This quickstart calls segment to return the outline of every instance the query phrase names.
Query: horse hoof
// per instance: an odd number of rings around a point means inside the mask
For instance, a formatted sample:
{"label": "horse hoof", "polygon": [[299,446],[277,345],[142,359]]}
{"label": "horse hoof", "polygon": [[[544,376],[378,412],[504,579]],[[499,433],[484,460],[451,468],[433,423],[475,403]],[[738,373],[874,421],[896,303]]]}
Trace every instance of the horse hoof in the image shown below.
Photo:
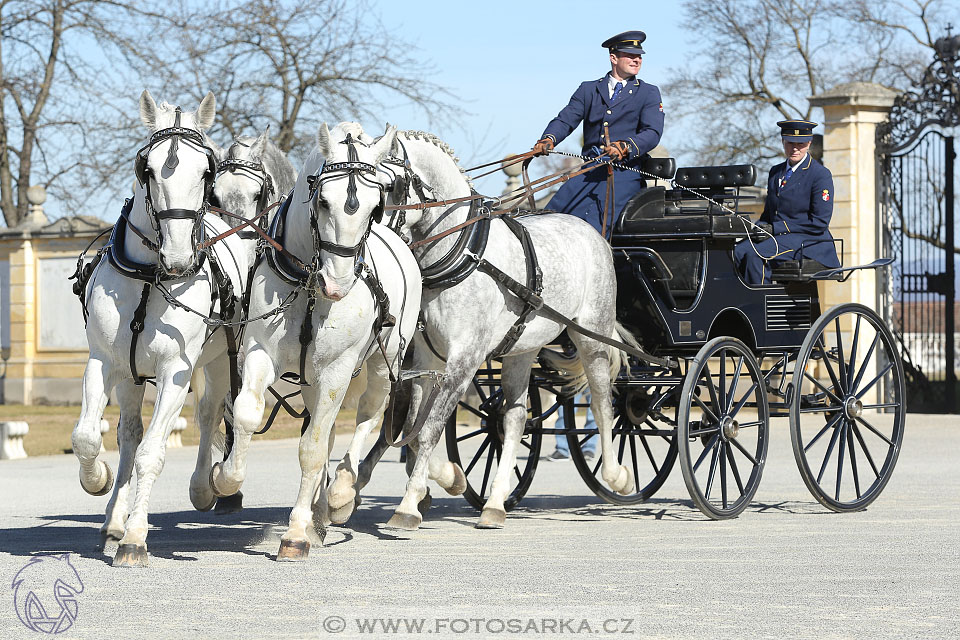
{"label": "horse hoof", "polygon": [[217,496],[213,495],[204,503],[204,491],[194,491],[192,488],[189,493],[190,499],[193,506],[197,511],[204,512],[208,511],[214,508],[214,507],[217,502]]}
{"label": "horse hoof", "polygon": [[424,519],[432,504],[432,498],[428,488],[425,496],[418,504],[418,510],[421,515]]}
{"label": "horse hoof", "polygon": [[281,562],[292,562],[305,561],[309,554],[310,541],[301,541],[281,539],[280,547],[277,556],[276,561]]}
{"label": "horse hoof", "polygon": [[93,496],[104,496],[112,490],[114,482],[114,474],[109,464],[105,462],[99,461],[97,462],[104,467],[104,481],[102,485],[99,489],[93,489],[84,485],[82,469],[80,475],[80,483],[83,489],[89,494]]}
{"label": "horse hoof", "polygon": [[449,487],[445,489],[448,494],[453,496],[462,495],[465,491],[467,487],[467,479],[462,469],[459,464],[453,463],[455,477],[453,484]]}
{"label": "horse hoof", "polygon": [[222,463],[218,462],[212,465],[209,476],[209,485],[214,494],[218,497],[228,497],[237,491],[228,491],[218,488],[218,482],[223,482]]}
{"label": "horse hoof", "polygon": [[242,511],[243,494],[239,491],[233,495],[217,497],[214,513],[217,515],[223,515],[235,513]]}
{"label": "horse hoof", "polygon": [[411,514],[395,513],[386,524],[386,528],[413,531],[418,529],[423,518],[418,514],[416,515]]}
{"label": "horse hoof", "polygon": [[350,501],[345,505],[335,509],[331,509],[329,516],[332,524],[345,524],[350,518],[354,512],[355,508],[355,501]]}
{"label": "horse hoof", "polygon": [[485,507],[482,511],[481,515],[476,525],[476,529],[500,529],[504,528],[506,514],[504,510],[490,507]]}
{"label": "horse hoof", "polygon": [[112,564],[113,567],[132,568],[144,568],[148,566],[148,555],[146,546],[131,544],[121,544],[119,547]]}

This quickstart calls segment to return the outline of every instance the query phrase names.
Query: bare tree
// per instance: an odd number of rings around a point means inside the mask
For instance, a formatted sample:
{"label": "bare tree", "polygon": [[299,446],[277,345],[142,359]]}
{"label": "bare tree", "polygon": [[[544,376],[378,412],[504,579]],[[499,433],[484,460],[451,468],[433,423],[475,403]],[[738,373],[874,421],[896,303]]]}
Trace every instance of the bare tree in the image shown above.
{"label": "bare tree", "polygon": [[704,163],[753,162],[763,165],[782,154],[772,121],[791,118],[811,119],[812,110],[807,97],[849,80],[872,81],[903,89],[917,80],[932,56],[934,40],[945,32],[947,21],[960,16],[960,11],[946,0],[686,0],[684,25],[699,36],[704,43],[693,62],[675,71],[676,79],[665,87],[664,96],[681,117],[694,117],[705,126],[696,128],[695,140],[685,140],[679,149],[698,154]]}
{"label": "bare tree", "polygon": [[189,4],[181,14],[175,32],[179,56],[166,56],[169,86],[176,93],[189,93],[197,97],[212,89],[218,99],[218,124],[231,137],[262,129],[269,123],[275,142],[283,151],[304,154],[312,147],[319,122],[354,118],[380,119],[390,101],[402,100],[420,106],[430,119],[456,118],[461,111],[447,101],[453,96],[431,79],[433,68],[417,57],[417,47],[383,24],[367,2],[340,0],[247,0],[240,3],[219,3],[191,12]]}
{"label": "bare tree", "polygon": [[0,206],[6,226],[15,226],[27,213],[26,189],[33,184],[44,186],[63,207],[78,210],[114,178],[120,150],[130,146],[130,124],[118,109],[117,91],[125,75],[120,69],[129,68],[138,55],[136,34],[131,28],[131,22],[148,14],[126,2],[107,0],[1,0],[0,5],[0,195]]}

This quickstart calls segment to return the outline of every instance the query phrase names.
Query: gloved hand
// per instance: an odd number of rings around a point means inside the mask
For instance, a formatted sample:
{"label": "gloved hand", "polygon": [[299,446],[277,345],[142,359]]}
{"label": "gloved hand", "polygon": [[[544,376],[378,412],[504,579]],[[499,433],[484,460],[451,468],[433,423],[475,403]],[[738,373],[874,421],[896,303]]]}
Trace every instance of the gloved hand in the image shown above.
{"label": "gloved hand", "polygon": [[757,222],[750,230],[751,237],[755,240],[763,240],[772,236],[773,234],[773,228],[771,224],[766,222]]}
{"label": "gloved hand", "polygon": [[555,147],[554,142],[550,137],[546,137],[537,141],[532,150],[538,155],[545,155]]}
{"label": "gloved hand", "polygon": [[618,161],[628,156],[629,150],[628,144],[624,141],[614,141],[603,148],[604,154],[608,156],[614,161]]}

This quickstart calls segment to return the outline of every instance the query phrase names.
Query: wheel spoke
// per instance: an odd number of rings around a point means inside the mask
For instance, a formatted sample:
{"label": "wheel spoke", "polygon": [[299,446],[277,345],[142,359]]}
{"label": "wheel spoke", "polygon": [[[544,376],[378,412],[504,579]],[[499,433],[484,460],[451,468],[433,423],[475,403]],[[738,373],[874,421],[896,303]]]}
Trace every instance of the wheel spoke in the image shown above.
{"label": "wheel spoke", "polygon": [[852,473],[857,500],[861,498],[861,495],[857,462],[855,452],[853,431],[855,423],[851,423],[848,427],[848,431],[846,437],[848,445]]}
{"label": "wheel spoke", "polygon": [[817,477],[817,484],[821,483],[824,474],[829,460],[840,434],[842,427],[840,428],[835,428],[826,452],[823,461],[820,471]]}
{"label": "wheel spoke", "polygon": [[727,402],[723,410],[731,414],[731,416],[735,415],[735,412],[731,412],[730,407],[733,403],[743,364],[744,360],[744,356],[740,356],[740,357],[735,370],[731,387],[729,393]]}
{"label": "wheel spoke", "polygon": [[[707,388],[711,398],[711,404],[715,407],[722,407],[718,399],[718,391],[713,379],[708,365],[706,361],[704,361],[704,368],[701,376],[705,377],[707,384]],[[693,394],[696,398],[696,393]]]}
{"label": "wheel spoke", "polygon": [[692,429],[688,432],[690,437],[698,437],[704,435],[708,435],[714,433],[718,433],[720,429],[719,425],[715,424],[706,427],[702,427],[698,429]]}
{"label": "wheel spoke", "polygon": [[[826,387],[818,380],[805,371],[803,374],[805,378],[806,378],[828,395],[837,403],[843,404],[843,400],[832,391]],[[801,392],[798,388],[797,393]]]}
{"label": "wheel spoke", "polygon": [[894,364],[891,362],[877,376],[866,385],[863,388],[859,393],[855,394],[858,399],[862,398],[870,389],[894,367]]}
{"label": "wheel spoke", "polygon": [[847,380],[851,380],[855,369],[856,357],[862,315],[857,314],[856,324],[852,343],[850,357],[846,369],[847,369],[846,378]]}
{"label": "wheel spoke", "polygon": [[659,466],[658,466],[648,442],[645,436],[640,436],[641,443],[654,470],[656,474],[659,474],[660,470]]}
{"label": "wheel spoke", "polygon": [[854,423],[853,428],[853,432],[857,439],[864,454],[877,478],[880,478],[880,472],[876,465],[860,431]]}
{"label": "wheel spoke", "polygon": [[901,403],[882,403],[884,404],[864,405],[861,407],[864,409],[882,409],[899,408],[901,405]]}
{"label": "wheel spoke", "polygon": [[484,385],[481,384],[478,378],[474,377],[473,382],[473,386],[479,397],[482,403],[487,401],[488,397],[484,390]]}
{"label": "wheel spoke", "polygon": [[822,359],[824,363],[835,389],[839,391],[841,395],[845,394],[844,388],[841,384],[830,360],[830,355],[823,341],[823,336],[821,335],[819,339],[823,357]]}
{"label": "wheel spoke", "polygon": [[521,439],[520,444],[528,450],[532,450],[532,448],[530,444],[523,439]]}
{"label": "wheel spoke", "polygon": [[518,482],[522,481],[522,476],[521,471],[519,467],[515,465],[514,469],[514,473],[516,477]]}
{"label": "wheel spoke", "polygon": [[637,459],[637,453],[635,441],[634,436],[630,434],[630,448],[632,463],[632,467],[634,475],[634,483],[636,488],[639,489],[639,478],[640,478]]}
{"label": "wheel spoke", "polygon": [[717,440],[719,439],[719,435],[715,435],[709,442],[693,466],[693,471],[696,472],[698,468],[712,448]]}
{"label": "wheel spoke", "polygon": [[892,447],[896,446],[893,442],[860,416],[855,419],[862,424],[876,435],[883,440]]}
{"label": "wheel spoke", "polygon": [[839,413],[832,418],[831,418],[812,440],[804,447],[804,451],[806,452],[831,428],[841,419],[842,415]]}
{"label": "wheel spoke", "polygon": [[807,407],[799,409],[800,413],[819,413],[838,412],[843,410],[843,406],[818,406],[814,407]]}
{"label": "wheel spoke", "polygon": [[719,459],[720,465],[721,495],[722,504],[724,509],[728,509],[727,486],[727,459],[725,454],[727,450],[727,446],[721,440],[720,445]]}
{"label": "wheel spoke", "polygon": [[480,447],[468,466],[465,470],[465,474],[469,474],[472,470],[482,455],[485,449],[489,446],[492,440],[489,434]]}
{"label": "wheel spoke", "polygon": [[[732,452],[732,447],[726,447],[726,453],[730,467],[739,490],[741,496],[745,494],[743,483],[739,473],[738,467]],[[734,445],[737,441],[731,441]]]}
{"label": "wheel spoke", "polygon": [[725,411],[727,406],[726,397],[727,393],[726,384],[726,361],[727,359],[723,350],[719,351],[720,363],[720,367],[718,381],[718,402],[716,405],[720,411]]}
{"label": "wheel spoke", "polygon": [[695,393],[692,397],[693,401],[699,406],[711,421],[715,423],[720,423],[718,418],[711,408],[706,405]]}
{"label": "wheel spoke", "polygon": [[837,472],[836,483],[835,500],[839,502],[840,498],[841,484],[843,472],[843,464],[845,456],[847,435],[848,435],[848,425],[847,421],[844,421],[840,428],[841,434],[839,440]]}
{"label": "wheel spoke", "polygon": [[704,496],[707,501],[709,501],[712,488],[717,469],[720,451],[722,448],[722,443],[717,440],[712,448],[711,462],[708,474],[707,484]]}
{"label": "wheel spoke", "polygon": [[482,497],[486,496],[486,488],[492,466],[494,455],[492,450],[487,457],[487,461],[485,467],[483,478],[481,485],[481,490],[479,494]]}
{"label": "wheel spoke", "polygon": [[864,358],[863,363],[858,372],[856,377],[851,385],[851,389],[856,389],[858,386],[869,365],[871,357],[882,335],[878,332],[874,338],[868,351]]}
{"label": "wheel spoke", "polygon": [[764,421],[760,420],[752,421],[743,423],[739,423],[739,428],[743,428],[754,427],[759,426],[764,424]]}
{"label": "wheel spoke", "polygon": [[837,343],[838,365],[840,381],[842,386],[839,388],[846,394],[848,390],[847,365],[843,352],[842,343],[842,335],[839,321],[840,317],[838,315],[834,320],[836,337]]}
{"label": "wheel spoke", "polygon": [[477,436],[486,432],[484,428],[479,429],[462,436],[458,436],[456,440],[458,443],[463,441]]}
{"label": "wheel spoke", "polygon": [[729,441],[755,466],[759,464],[752,454],[747,451],[736,439]]}
{"label": "wheel spoke", "polygon": [[757,388],[759,383],[753,382],[750,387],[745,394],[741,399],[730,412],[730,416],[736,416],[746,403]]}
{"label": "wheel spoke", "polygon": [[626,445],[626,434],[621,435],[619,450],[618,453],[618,463],[623,464],[623,456],[625,451]]}

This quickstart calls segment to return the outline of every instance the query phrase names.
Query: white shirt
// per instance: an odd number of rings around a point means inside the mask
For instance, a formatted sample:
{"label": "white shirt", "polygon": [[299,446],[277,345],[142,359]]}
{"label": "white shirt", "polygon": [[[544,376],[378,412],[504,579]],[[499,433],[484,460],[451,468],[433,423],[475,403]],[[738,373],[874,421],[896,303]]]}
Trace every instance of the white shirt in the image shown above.
{"label": "white shirt", "polygon": [[625,89],[627,84],[631,83],[636,76],[628,78],[625,80],[617,80],[613,75],[608,73],[608,97],[612,99],[615,87],[617,83],[622,83]]}

